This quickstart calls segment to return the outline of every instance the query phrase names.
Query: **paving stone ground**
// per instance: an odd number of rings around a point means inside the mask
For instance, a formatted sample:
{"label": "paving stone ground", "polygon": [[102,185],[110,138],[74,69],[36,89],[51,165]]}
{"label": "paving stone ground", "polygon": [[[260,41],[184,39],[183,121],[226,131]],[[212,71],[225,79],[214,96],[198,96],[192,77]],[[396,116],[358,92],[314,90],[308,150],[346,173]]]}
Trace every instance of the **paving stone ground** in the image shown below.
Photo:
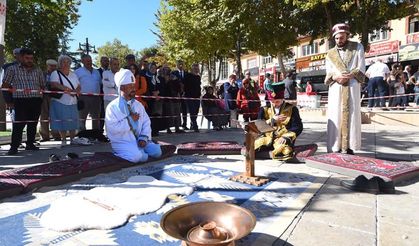
{"label": "paving stone ground", "polygon": [[[324,176],[324,182],[311,192],[315,195],[310,199],[306,200],[305,208],[298,213],[291,224],[284,228],[281,236],[274,245],[378,245],[382,246],[393,245],[419,245],[419,177],[404,183],[397,187],[397,193],[392,195],[376,195],[352,192],[341,187],[340,180],[350,178],[337,174],[324,172],[308,167],[303,164],[283,164],[269,160],[264,161],[257,161],[255,165],[278,165],[284,172],[289,169],[314,176]],[[362,125],[363,139],[363,146],[360,155],[384,159],[410,161],[418,164],[419,156],[419,127],[394,127],[375,124]],[[82,156],[90,155],[97,151],[112,151],[109,144],[97,143],[92,146],[70,146],[58,149],[59,142],[52,142],[41,143],[41,150],[35,152],[23,151],[16,156],[11,157],[5,155],[10,145],[1,145],[0,154],[0,170],[18,167],[34,165],[47,162],[49,154],[54,153],[63,156],[69,152],[75,152]],[[157,139],[175,144],[192,141],[227,140],[243,143],[244,137],[242,130],[238,129],[229,129],[218,132],[201,128],[201,133],[171,134],[162,133]],[[326,152],[326,122],[305,121],[304,124],[305,128],[298,140],[297,144],[317,143],[319,147],[317,154]]]}

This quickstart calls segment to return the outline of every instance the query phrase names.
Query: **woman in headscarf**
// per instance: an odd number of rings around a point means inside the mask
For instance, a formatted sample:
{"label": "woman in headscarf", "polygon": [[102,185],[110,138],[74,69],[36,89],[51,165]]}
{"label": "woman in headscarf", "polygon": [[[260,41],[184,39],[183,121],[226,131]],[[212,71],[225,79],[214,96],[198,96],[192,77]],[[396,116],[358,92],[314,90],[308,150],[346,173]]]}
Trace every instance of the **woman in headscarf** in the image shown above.
{"label": "woman in headscarf", "polygon": [[157,71],[157,67],[156,63],[149,63],[149,69],[146,73],[147,85],[148,91],[148,95],[154,97],[149,99],[148,99],[147,103],[148,107],[148,114],[150,115],[151,121],[152,132],[152,136],[159,136],[159,131],[165,129],[165,120],[163,117],[163,103],[159,96],[164,96],[164,77],[158,76]]}
{"label": "woman in headscarf", "polygon": [[202,97],[202,101],[201,101],[203,113],[204,117],[209,121],[212,122],[213,128],[218,131],[223,129],[222,127],[227,125],[229,121],[229,113],[225,111],[223,106],[224,104],[219,101],[223,99],[218,99],[214,94],[214,89],[210,86],[206,86],[205,88],[204,86],[205,93]]}
{"label": "woman in headscarf", "polygon": [[237,95],[237,104],[239,111],[239,112],[243,114],[244,121],[247,122],[250,120],[256,120],[257,118],[260,106],[261,106],[260,101],[258,94],[253,88],[250,83],[250,79],[244,79],[242,83],[242,87],[239,91]]}

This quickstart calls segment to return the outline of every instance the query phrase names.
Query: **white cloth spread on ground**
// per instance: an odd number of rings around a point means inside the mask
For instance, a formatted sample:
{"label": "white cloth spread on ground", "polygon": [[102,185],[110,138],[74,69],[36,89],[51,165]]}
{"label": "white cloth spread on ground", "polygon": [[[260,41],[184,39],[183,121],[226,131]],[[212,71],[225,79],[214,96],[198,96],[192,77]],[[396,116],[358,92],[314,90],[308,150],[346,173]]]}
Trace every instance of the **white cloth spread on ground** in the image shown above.
{"label": "white cloth spread on ground", "polygon": [[68,231],[82,229],[111,229],[125,224],[131,216],[144,214],[156,211],[163,206],[168,196],[173,194],[190,195],[193,191],[192,187],[157,180],[150,176],[132,176],[126,182],[98,187],[82,193],[62,198],[52,203],[50,207],[41,217],[41,226],[58,231]]}

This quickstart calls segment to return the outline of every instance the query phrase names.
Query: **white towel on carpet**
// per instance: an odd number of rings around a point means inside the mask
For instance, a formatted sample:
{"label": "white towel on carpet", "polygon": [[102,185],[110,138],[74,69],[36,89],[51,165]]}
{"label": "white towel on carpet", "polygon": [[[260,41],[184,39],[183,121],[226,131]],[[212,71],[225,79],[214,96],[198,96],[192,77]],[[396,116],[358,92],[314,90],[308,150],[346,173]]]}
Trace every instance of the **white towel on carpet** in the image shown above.
{"label": "white towel on carpet", "polygon": [[193,192],[193,188],[188,186],[161,181],[149,176],[132,176],[126,182],[94,188],[81,194],[77,194],[61,198],[51,204],[49,209],[41,216],[41,226],[58,231],[67,231],[81,229],[111,229],[125,224],[131,216],[144,214],[156,211],[163,206],[166,200],[167,196],[174,194],[189,195]]}

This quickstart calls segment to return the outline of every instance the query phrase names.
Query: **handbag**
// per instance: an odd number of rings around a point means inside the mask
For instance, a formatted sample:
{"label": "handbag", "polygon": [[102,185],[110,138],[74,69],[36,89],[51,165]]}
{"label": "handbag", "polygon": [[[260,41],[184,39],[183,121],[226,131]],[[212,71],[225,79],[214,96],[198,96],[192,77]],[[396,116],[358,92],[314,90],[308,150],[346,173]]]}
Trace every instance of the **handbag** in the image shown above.
{"label": "handbag", "polygon": [[[76,94],[77,102],[77,108],[79,111],[84,109],[85,106],[84,101],[82,101]],[[62,83],[61,76],[59,75],[63,75],[64,77],[69,83],[72,89],[75,90],[74,86],[73,85],[69,79],[68,79],[66,75],[61,72],[57,70],[61,83]]]}

